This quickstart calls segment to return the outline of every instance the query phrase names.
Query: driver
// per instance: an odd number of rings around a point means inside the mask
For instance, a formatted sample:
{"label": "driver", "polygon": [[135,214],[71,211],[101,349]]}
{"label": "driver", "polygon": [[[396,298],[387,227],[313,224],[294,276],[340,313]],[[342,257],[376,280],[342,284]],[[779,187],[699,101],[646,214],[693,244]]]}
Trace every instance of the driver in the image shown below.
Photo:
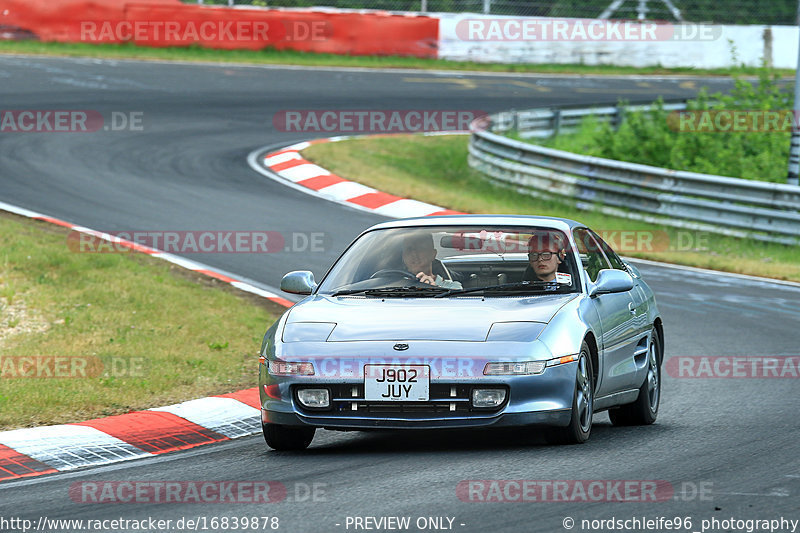
{"label": "driver", "polygon": [[415,233],[403,237],[402,260],[406,269],[416,277],[420,282],[449,289],[463,289],[460,282],[447,279],[441,274],[433,271],[434,269],[443,273],[449,278],[449,274],[441,263],[436,257],[437,252],[434,245],[432,233]]}

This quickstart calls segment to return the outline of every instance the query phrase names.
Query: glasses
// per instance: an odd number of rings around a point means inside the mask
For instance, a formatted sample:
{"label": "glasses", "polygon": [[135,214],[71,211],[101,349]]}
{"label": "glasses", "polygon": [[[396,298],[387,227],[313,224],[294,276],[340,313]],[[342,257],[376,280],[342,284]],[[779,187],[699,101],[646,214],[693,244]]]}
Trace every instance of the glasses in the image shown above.
{"label": "glasses", "polygon": [[551,259],[555,252],[543,252],[539,253],[535,252],[532,252],[527,255],[532,261],[536,261],[540,259],[547,261]]}

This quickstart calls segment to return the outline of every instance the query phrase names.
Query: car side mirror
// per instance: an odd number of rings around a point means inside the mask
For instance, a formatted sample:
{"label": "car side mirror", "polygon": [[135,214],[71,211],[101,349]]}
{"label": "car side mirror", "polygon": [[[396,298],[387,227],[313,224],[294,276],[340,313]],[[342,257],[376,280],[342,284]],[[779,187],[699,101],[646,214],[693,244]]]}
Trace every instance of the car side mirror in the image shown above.
{"label": "car side mirror", "polygon": [[313,273],[309,271],[293,271],[286,274],[282,279],[280,284],[280,288],[282,291],[295,294],[308,295],[312,293],[316,289],[317,285],[315,282]]}
{"label": "car side mirror", "polygon": [[596,282],[589,288],[589,296],[594,297],[601,294],[627,292],[633,289],[634,283],[632,276],[625,271],[613,269],[604,269],[599,272]]}

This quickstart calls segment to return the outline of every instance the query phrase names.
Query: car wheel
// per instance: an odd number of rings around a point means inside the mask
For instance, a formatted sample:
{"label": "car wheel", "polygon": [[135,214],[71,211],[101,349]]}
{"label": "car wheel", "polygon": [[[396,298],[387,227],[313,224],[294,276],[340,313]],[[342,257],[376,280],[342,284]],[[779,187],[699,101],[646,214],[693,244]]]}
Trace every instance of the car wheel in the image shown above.
{"label": "car wheel", "polygon": [[617,426],[634,425],[646,425],[654,423],[657,417],[660,401],[661,389],[660,346],[659,338],[655,329],[651,333],[651,341],[648,350],[648,369],[646,377],[639,390],[639,394],[636,401],[618,408],[609,410],[609,416],[612,423]]}
{"label": "car wheel", "polygon": [[580,355],[577,366],[575,394],[573,398],[570,421],[568,427],[551,428],[546,435],[548,442],[555,444],[579,444],[587,441],[590,435],[592,423],[594,403],[594,377],[588,344],[584,341],[581,347]]}
{"label": "car wheel", "polygon": [[297,451],[306,449],[310,445],[315,433],[315,428],[286,426],[282,425],[268,423],[262,425],[263,435],[268,446],[276,450],[283,451]]}

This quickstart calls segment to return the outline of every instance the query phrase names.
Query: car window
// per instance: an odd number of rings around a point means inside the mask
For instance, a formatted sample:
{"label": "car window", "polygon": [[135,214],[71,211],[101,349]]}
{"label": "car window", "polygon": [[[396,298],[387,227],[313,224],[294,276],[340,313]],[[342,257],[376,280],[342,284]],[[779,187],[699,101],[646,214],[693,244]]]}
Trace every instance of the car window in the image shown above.
{"label": "car window", "polygon": [[610,268],[609,264],[601,250],[601,246],[592,236],[586,228],[578,228],[573,231],[573,235],[581,260],[582,264],[592,282],[596,280],[600,270]]}
{"label": "car window", "polygon": [[[487,296],[506,296],[511,293],[527,294],[538,291],[574,292],[580,290],[579,273],[573,254],[568,254],[569,240],[565,233],[557,229],[544,227],[474,226],[416,226],[373,230],[359,237],[343,254],[320,284],[319,294],[358,294],[411,297],[431,297],[431,288],[475,293],[484,289]],[[535,260],[529,257],[535,252]]]}
{"label": "car window", "polygon": [[612,268],[625,271],[627,272],[627,268],[624,263],[619,257],[613,249],[600,237],[597,234],[590,230],[591,234],[599,244],[601,248],[612,267]]}

